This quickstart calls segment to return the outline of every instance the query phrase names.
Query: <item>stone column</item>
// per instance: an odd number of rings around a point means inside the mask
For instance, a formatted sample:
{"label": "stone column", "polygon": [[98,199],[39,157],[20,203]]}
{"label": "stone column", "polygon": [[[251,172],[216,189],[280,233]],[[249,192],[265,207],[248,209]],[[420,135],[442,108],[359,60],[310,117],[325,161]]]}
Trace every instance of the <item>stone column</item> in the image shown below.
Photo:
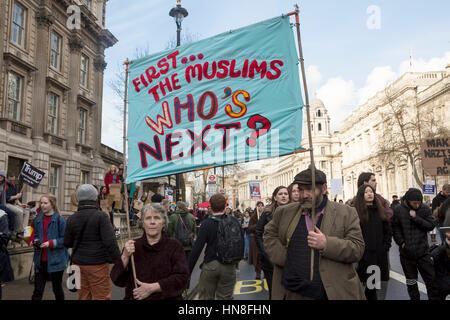
{"label": "stone column", "polygon": [[[93,133],[93,139],[92,144],[94,156],[94,162],[92,176],[92,182],[98,185],[103,185],[104,175],[106,170],[106,166],[101,156],[101,144],[102,112],[103,83],[104,71],[107,65],[104,59],[103,53],[98,54],[94,60],[95,80],[94,87],[94,91],[96,104],[93,111],[94,124]],[[105,48],[101,48],[102,53]]]}
{"label": "stone column", "polygon": [[71,88],[68,94],[67,113],[67,146],[70,155],[74,151],[77,137],[78,112],[78,98],[80,78],[81,51],[84,46],[81,35],[78,31],[74,30],[70,39],[69,40],[70,55],[69,62],[70,67],[69,74],[70,74],[69,81],[69,87]]}
{"label": "stone column", "polygon": [[94,92],[96,99],[96,105],[94,109],[95,128],[93,134],[93,142],[92,146],[95,154],[100,153],[101,147],[101,139],[102,117],[102,108],[103,86],[103,81],[104,71],[108,63],[105,62],[103,54],[99,54],[94,60],[95,79],[95,83]]}
{"label": "stone column", "polygon": [[50,46],[49,41],[49,34],[50,26],[54,23],[54,18],[51,12],[51,2],[42,1],[40,6],[36,12],[36,40],[35,65],[37,69],[34,74],[33,79],[32,114],[32,139],[34,147],[34,152],[32,162],[33,165],[47,173],[37,189],[32,191],[32,196],[37,199],[42,195],[49,192],[49,168],[50,156],[49,145],[43,141],[46,119],[46,79],[48,71]]}
{"label": "stone column", "polygon": [[[0,80],[0,88],[4,88],[3,82],[2,80],[5,79],[4,81],[6,81],[7,74],[3,71],[4,66],[4,62],[3,53],[5,52],[4,41],[4,36],[5,32],[4,32],[3,28],[5,24],[3,22],[3,26],[0,26],[0,56],[0,75],[1,73]],[[2,22],[6,15],[6,1],[1,1],[0,4],[0,13],[1,11],[3,16],[2,18]],[[4,96],[3,94],[3,99],[2,99],[0,99],[0,105],[5,106],[8,104],[2,102],[4,98],[5,99],[6,94],[6,90]],[[9,21],[9,18],[5,20]]]}
{"label": "stone column", "polygon": [[[37,29],[37,39],[35,58],[35,63],[37,70],[35,71],[33,93],[33,102],[32,137],[35,142],[35,139],[42,140],[46,121],[45,120],[46,115],[44,111],[46,102],[46,79],[49,61],[48,62],[49,50],[49,27],[54,23],[54,18],[51,13],[51,6],[44,4],[36,11]],[[39,148],[38,143],[35,143],[36,147]]]}

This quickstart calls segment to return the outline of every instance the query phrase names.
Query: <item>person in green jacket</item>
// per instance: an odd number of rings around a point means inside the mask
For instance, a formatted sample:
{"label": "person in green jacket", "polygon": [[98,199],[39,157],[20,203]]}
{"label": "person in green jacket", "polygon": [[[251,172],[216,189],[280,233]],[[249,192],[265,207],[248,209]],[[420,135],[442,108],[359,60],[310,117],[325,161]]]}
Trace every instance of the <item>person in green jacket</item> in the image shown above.
{"label": "person in green jacket", "polygon": [[187,259],[192,249],[193,244],[196,233],[196,222],[193,214],[189,213],[188,210],[187,203],[181,201],[177,201],[177,207],[175,213],[169,216],[169,221],[168,232],[169,236],[178,240],[182,243]]}
{"label": "person in green jacket", "polygon": [[[176,204],[176,211],[169,216],[168,235],[173,238],[179,240],[183,246],[186,256],[186,262],[188,258],[193,246],[194,241],[196,234],[196,224],[195,217],[188,211],[188,207],[186,202],[178,201]],[[185,289],[182,297],[186,298],[189,292],[190,282],[190,278]]]}

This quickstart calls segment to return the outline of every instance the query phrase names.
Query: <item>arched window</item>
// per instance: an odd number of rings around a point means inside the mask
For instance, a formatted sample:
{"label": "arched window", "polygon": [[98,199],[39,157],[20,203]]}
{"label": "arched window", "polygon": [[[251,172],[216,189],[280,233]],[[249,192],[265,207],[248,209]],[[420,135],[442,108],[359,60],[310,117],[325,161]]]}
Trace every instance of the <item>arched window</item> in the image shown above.
{"label": "arched window", "polygon": [[318,131],[322,131],[322,126],[320,122],[318,125]]}

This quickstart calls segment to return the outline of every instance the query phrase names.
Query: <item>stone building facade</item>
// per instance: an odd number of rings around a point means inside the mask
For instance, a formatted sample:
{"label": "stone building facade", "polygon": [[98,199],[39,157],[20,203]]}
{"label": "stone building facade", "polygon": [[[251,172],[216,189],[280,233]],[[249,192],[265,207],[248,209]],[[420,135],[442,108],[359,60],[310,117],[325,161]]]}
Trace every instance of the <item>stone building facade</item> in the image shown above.
{"label": "stone building facade", "polygon": [[[416,108],[419,115],[419,123],[424,116],[432,114],[438,124],[450,128],[450,64],[445,71],[431,72],[410,72],[406,73],[394,82],[385,90],[379,92],[351,113],[345,120],[338,135],[342,150],[342,174],[344,181],[344,192],[346,199],[356,194],[358,174],[365,171],[374,172],[378,181],[377,191],[390,201],[394,194],[401,196],[411,187],[421,188],[414,179],[411,164],[406,159],[395,161],[382,162],[377,156],[380,150],[379,141],[385,131],[393,129],[384,127],[382,112],[389,112],[389,105],[386,92],[398,101],[402,101],[406,109],[405,116],[414,117]],[[449,176],[428,177],[422,173],[421,162],[417,166],[420,178],[427,180],[435,180],[439,192],[443,185],[450,181]],[[424,121],[423,126],[427,126]]]}
{"label": "stone building facade", "polygon": [[[24,187],[24,201],[37,200],[40,195],[50,192],[57,196],[61,212],[70,209],[70,195],[78,183],[102,184],[106,168],[109,163],[120,163],[121,154],[101,144],[103,73],[106,66],[104,55],[106,49],[114,45],[118,41],[105,27],[105,8],[107,0],[5,0],[0,3],[0,168],[11,171],[17,175],[23,162],[27,161],[46,173],[38,189]],[[67,21],[80,17],[80,26],[74,28]],[[78,8],[79,16],[74,16],[74,4]]]}

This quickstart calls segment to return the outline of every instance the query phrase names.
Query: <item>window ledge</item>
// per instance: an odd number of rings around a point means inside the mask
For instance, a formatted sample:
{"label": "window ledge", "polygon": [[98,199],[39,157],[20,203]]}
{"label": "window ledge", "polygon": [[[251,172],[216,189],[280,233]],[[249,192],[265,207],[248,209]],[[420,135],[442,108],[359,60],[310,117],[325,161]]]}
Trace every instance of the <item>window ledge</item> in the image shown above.
{"label": "window ledge", "polygon": [[44,139],[47,143],[51,144],[56,145],[64,149],[66,148],[66,143],[67,143],[66,139],[54,134],[47,132],[45,132],[44,135]]}
{"label": "window ledge", "polygon": [[93,148],[90,146],[84,144],[76,143],[76,147],[79,153],[84,154],[90,156],[92,155]]}
{"label": "window ledge", "polygon": [[32,127],[21,122],[7,118],[0,118],[0,127],[6,131],[26,136],[31,139],[31,133]]}

